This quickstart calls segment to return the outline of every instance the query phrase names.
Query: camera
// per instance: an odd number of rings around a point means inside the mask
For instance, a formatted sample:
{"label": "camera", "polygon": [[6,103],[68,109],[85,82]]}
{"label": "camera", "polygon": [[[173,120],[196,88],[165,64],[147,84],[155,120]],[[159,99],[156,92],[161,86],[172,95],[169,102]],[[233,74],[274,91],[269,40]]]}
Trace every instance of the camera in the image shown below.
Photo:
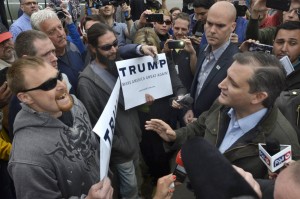
{"label": "camera", "polygon": [[61,9],[63,8],[57,7],[54,9],[54,11],[60,20],[64,20],[66,17],[65,12]]}
{"label": "camera", "polygon": [[249,51],[254,52],[254,51],[259,52],[265,52],[263,53],[271,54],[273,49],[273,46],[263,44],[255,43],[251,43],[249,49]]}
{"label": "camera", "polygon": [[266,3],[266,7],[275,9],[283,11],[289,11],[291,3],[291,0],[267,0]]}
{"label": "camera", "polygon": [[158,13],[154,14],[147,14],[146,17],[146,21],[149,22],[163,22],[164,21],[163,16],[163,14],[159,14]]}
{"label": "camera", "polygon": [[5,67],[4,69],[0,70],[0,86],[4,85],[2,84],[8,79],[6,77],[7,71],[9,67]]}
{"label": "camera", "polygon": [[245,3],[241,2],[239,1],[241,0],[234,0],[233,3],[234,7],[235,6],[237,13],[236,17],[237,15],[237,17],[241,17],[245,16],[247,9],[248,9]]}
{"label": "camera", "polygon": [[185,42],[181,40],[171,40],[166,44],[168,44],[168,48],[171,49],[183,49],[185,46]]}

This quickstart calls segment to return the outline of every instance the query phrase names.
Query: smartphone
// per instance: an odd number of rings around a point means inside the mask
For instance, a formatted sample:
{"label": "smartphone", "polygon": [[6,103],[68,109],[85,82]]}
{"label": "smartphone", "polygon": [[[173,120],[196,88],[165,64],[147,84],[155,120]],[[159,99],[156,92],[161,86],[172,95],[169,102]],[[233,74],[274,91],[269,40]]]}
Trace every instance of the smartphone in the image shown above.
{"label": "smartphone", "polygon": [[194,35],[194,36],[198,37],[202,37],[203,33],[198,31],[196,31]]}
{"label": "smartphone", "polygon": [[164,21],[163,16],[163,14],[159,14],[158,13],[154,14],[147,14],[146,17],[146,21],[149,22],[163,22]]}
{"label": "smartphone", "polygon": [[254,52],[254,51],[258,52],[262,52],[266,53],[271,54],[273,49],[273,46],[263,44],[255,43],[251,43],[249,49],[249,51]]}
{"label": "smartphone", "polygon": [[6,80],[7,80],[6,76],[8,68],[8,67],[3,68],[5,69],[0,70],[0,85],[1,87]]}
{"label": "smartphone", "polygon": [[183,49],[185,46],[185,42],[181,40],[170,40],[172,41],[168,41],[168,48],[171,49]]}
{"label": "smartphone", "polygon": [[271,8],[278,10],[285,11],[289,11],[291,3],[291,0],[266,0],[266,7]]}

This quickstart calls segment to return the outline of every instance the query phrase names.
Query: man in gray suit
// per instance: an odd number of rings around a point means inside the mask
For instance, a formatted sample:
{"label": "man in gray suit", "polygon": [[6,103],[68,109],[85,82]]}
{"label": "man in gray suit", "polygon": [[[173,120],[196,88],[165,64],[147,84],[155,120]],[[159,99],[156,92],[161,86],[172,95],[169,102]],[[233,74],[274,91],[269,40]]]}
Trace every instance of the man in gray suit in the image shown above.
{"label": "man in gray suit", "polygon": [[230,36],[236,26],[235,20],[236,18],[236,11],[234,5],[225,1],[215,3],[209,10],[205,27],[205,34],[209,45],[203,47],[199,52],[196,67],[197,68],[191,88],[191,95],[194,99],[193,110],[188,110],[184,117],[185,123],[190,123],[204,111],[208,110],[219,94],[218,84],[226,77],[227,70],[233,61],[232,56],[238,52],[238,47],[234,44],[230,42]]}

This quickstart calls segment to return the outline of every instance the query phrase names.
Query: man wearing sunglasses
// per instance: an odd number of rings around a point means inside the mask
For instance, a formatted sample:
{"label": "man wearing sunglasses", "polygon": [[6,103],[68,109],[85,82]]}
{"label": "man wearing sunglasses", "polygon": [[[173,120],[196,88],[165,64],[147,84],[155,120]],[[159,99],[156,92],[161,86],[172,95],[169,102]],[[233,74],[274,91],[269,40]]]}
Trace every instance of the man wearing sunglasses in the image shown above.
{"label": "man wearing sunglasses", "polygon": [[[118,77],[118,72],[115,62],[120,60],[118,44],[117,38],[112,28],[105,24],[97,23],[90,27],[87,33],[87,36],[91,51],[96,57],[84,70],[79,77],[78,87],[77,91],[78,97],[83,103],[87,109],[91,122],[92,126],[94,126],[98,120],[108,101]],[[136,107],[125,111],[123,95],[120,93],[120,99],[118,103],[118,110],[116,116],[115,128],[110,161],[111,169],[116,173],[115,177],[118,178],[119,185],[114,188],[120,188],[120,194],[121,198],[129,198],[134,199],[138,198],[138,188],[135,170],[138,169],[139,155],[139,144],[141,137],[141,133],[138,116]],[[130,45],[129,44],[121,47],[126,51],[127,54],[134,54],[137,56],[144,55],[153,55],[158,53],[155,47],[146,45],[140,46],[134,44]],[[139,51],[144,52],[142,55]]]}
{"label": "man wearing sunglasses", "polygon": [[99,183],[99,163],[100,159],[99,148],[99,143],[94,132],[93,134],[88,115],[84,106],[74,95],[70,95],[59,71],[40,58],[27,56],[16,61],[8,71],[8,84],[14,94],[19,98],[22,103],[22,109],[18,114],[15,123],[13,147],[8,168],[10,175],[13,179],[16,190],[17,198],[103,198],[111,198],[113,192],[108,177]]}
{"label": "man wearing sunglasses", "polygon": [[[52,66],[57,69],[57,59],[54,46],[52,42],[45,33],[35,30],[29,30],[21,33],[17,38],[15,44],[15,49],[16,53],[19,58],[26,56],[36,56],[41,58]],[[13,124],[15,120],[16,115],[21,109],[20,102],[16,96],[13,96],[10,102],[9,107],[9,131],[13,133]],[[70,83],[67,76],[63,72],[62,74],[64,79],[67,85],[68,91],[72,94],[76,93],[75,92]]]}
{"label": "man wearing sunglasses", "polygon": [[127,13],[128,16],[125,18],[126,22],[127,23],[120,23],[115,21],[115,12],[116,8],[111,4],[106,5],[99,8],[100,14],[101,15],[104,17],[105,23],[112,27],[116,34],[117,35],[118,43],[119,46],[122,46],[126,44],[126,39],[130,39],[129,31],[128,30],[130,29],[133,22],[132,21],[130,12],[131,10],[129,5],[128,7],[126,3],[125,2],[122,6],[122,10]]}
{"label": "man wearing sunglasses", "polygon": [[31,23],[30,22],[30,18],[33,13],[38,11],[38,4],[36,0],[20,0],[20,7],[23,12],[23,15],[16,20],[10,27],[10,31],[13,35],[13,39],[14,41],[21,32],[24,31],[32,29]]}

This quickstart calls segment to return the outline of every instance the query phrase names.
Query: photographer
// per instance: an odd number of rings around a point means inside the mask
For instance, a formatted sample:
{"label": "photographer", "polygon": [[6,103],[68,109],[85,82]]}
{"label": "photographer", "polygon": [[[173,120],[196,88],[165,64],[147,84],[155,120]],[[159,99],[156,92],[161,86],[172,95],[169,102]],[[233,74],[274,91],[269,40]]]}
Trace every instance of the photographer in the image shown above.
{"label": "photographer", "polygon": [[75,24],[72,20],[72,17],[68,11],[64,8],[63,8],[58,7],[54,9],[54,11],[59,19],[60,19],[67,34],[67,40],[75,44],[81,54],[84,54],[86,50],[86,49],[77,30],[77,28]]}
{"label": "photographer", "polygon": [[118,46],[122,46],[126,44],[126,39],[130,39],[129,31],[133,23],[130,11],[131,11],[130,6],[129,6],[125,3],[122,4],[122,12],[126,12],[128,16],[125,18],[126,22],[126,24],[124,23],[119,23],[115,21],[114,16],[116,8],[112,1],[103,1],[103,5],[99,8],[100,13],[104,18],[105,22],[108,26],[112,27],[115,32],[117,36],[118,42]]}
{"label": "photographer", "polygon": [[[266,0],[257,0],[254,4],[251,11],[251,17],[247,26],[246,33],[246,39],[250,39],[259,40],[259,42],[264,44],[271,45],[273,44],[274,37],[275,35],[276,27],[269,27],[261,29],[259,29],[259,25],[260,13],[265,10],[267,9],[266,4]],[[300,2],[298,1],[293,0],[291,3],[289,11],[285,11],[282,13],[283,23],[287,22],[288,21],[299,21],[299,17],[297,13],[297,11],[300,7]]]}
{"label": "photographer", "polygon": [[81,12],[80,1],[78,0],[49,0],[48,6],[54,9],[56,7],[60,7],[66,9],[72,16],[72,20],[73,20],[75,24],[78,18],[79,20]]}
{"label": "photographer", "polygon": [[139,19],[139,18],[144,11],[146,10],[150,10],[154,12],[160,9],[167,9],[166,2],[166,0],[162,0],[162,5],[159,1],[155,0],[131,0],[130,2],[130,6],[134,12],[132,14],[132,18],[134,21]]}

